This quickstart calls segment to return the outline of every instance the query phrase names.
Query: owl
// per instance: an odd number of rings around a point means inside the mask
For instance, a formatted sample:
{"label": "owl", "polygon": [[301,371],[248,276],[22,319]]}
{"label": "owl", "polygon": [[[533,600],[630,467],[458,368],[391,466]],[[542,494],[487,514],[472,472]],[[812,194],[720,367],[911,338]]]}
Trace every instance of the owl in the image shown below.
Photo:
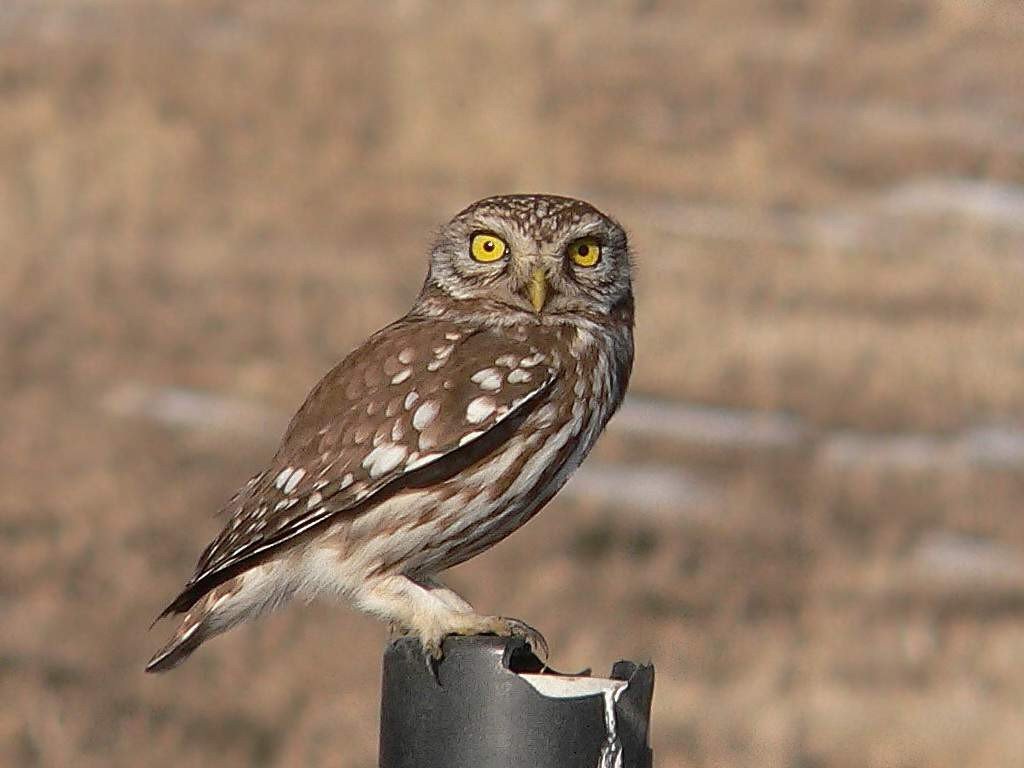
{"label": "owl", "polygon": [[584,201],[545,194],[490,197],[470,205],[444,226],[430,250],[426,280],[409,314],[378,331],[340,362],[314,388],[291,421],[274,458],[225,505],[227,525],[203,551],[192,576],[160,617],[184,614],[171,640],[147,663],[147,672],[167,671],[182,662],[207,639],[296,597],[339,596],[420,640],[428,659],[438,659],[446,635],[520,635],[546,655],[548,649],[541,634],[520,620],[477,613],[469,603],[438,580],[437,574],[482,552],[524,525],[553,497],[586,456],[624,397],[632,366],[634,304],[627,236],[620,225]]}

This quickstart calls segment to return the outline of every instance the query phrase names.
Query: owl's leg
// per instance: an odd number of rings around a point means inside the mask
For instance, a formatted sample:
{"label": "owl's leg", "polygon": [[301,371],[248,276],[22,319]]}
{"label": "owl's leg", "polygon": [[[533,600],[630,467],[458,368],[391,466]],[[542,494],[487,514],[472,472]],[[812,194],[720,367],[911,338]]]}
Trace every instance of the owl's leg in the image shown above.
{"label": "owl's leg", "polygon": [[[473,609],[471,605],[455,592],[434,578],[428,577],[417,577],[411,580],[429,592],[431,596],[440,600],[449,608],[456,613],[473,614]],[[390,637],[408,636],[413,630],[404,626],[397,620],[388,621]]]}
{"label": "owl's leg", "polygon": [[425,589],[429,591],[431,595],[441,600],[453,610],[457,612],[470,614],[474,612],[473,606],[451,589],[433,577],[417,577],[413,580]]}
{"label": "owl's leg", "polygon": [[538,630],[518,619],[498,616],[484,616],[475,613],[471,605],[455,592],[434,577],[417,577],[416,581],[433,595],[443,600],[454,609],[467,616],[472,616],[473,620],[465,623],[461,629],[453,629],[449,634],[469,635],[476,634],[492,634],[500,636],[517,636],[526,639],[534,650],[540,651],[546,659],[549,654],[548,642]]}
{"label": "owl's leg", "polygon": [[[428,577],[419,577],[412,580],[417,584],[429,592],[431,596],[441,600],[449,608],[455,612],[468,614],[473,612],[472,606],[452,590],[435,579]],[[388,622],[390,639],[415,634],[414,629],[403,626],[398,620],[392,620]],[[436,675],[434,664],[440,657],[440,640],[437,647],[429,650],[427,657],[431,674]]]}
{"label": "owl's leg", "polygon": [[445,636],[453,634],[460,635],[490,634],[522,637],[546,657],[548,653],[547,643],[539,632],[518,619],[476,614],[468,603],[454,592],[433,579],[413,579],[398,573],[379,577],[368,582],[355,600],[358,607],[383,619],[400,624],[419,639],[426,653],[435,660],[442,657],[441,644]]}

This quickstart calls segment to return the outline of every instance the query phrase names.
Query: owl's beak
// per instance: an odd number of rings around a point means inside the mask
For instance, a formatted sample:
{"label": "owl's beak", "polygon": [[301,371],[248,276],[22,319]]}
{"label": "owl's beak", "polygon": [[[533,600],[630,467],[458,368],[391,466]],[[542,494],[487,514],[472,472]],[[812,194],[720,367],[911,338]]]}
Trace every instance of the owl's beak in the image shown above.
{"label": "owl's beak", "polygon": [[547,294],[547,280],[546,275],[543,269],[538,267],[533,269],[530,280],[526,288],[527,295],[536,312],[540,312],[546,302]]}

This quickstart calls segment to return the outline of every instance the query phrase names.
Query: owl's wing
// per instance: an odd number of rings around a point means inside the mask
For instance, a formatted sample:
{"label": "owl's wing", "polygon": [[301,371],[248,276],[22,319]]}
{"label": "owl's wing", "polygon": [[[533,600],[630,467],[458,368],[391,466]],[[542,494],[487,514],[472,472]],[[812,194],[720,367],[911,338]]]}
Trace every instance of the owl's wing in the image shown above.
{"label": "owl's wing", "polygon": [[249,568],[302,535],[343,515],[354,516],[404,486],[429,484],[449,476],[507,438],[511,428],[534,409],[557,377],[557,362],[524,339],[434,320],[427,322],[405,320],[381,330],[325,376],[296,414],[271,465],[242,488],[224,509],[230,517],[227,526],[204,551],[188,584],[161,615],[185,611],[207,591]]}

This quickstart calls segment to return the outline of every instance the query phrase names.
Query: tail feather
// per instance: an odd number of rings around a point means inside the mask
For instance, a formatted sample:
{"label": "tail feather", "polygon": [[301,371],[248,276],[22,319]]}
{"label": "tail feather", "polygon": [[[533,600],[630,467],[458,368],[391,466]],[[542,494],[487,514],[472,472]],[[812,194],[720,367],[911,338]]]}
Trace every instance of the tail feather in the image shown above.
{"label": "tail feather", "polygon": [[174,612],[185,612],[181,623],[168,643],[154,655],[145,668],[147,672],[165,672],[179,665],[204,642],[234,626],[242,620],[254,617],[275,607],[288,599],[294,590],[294,584],[282,577],[282,570],[264,564],[219,585],[194,601],[189,597],[189,607],[183,611],[176,608],[181,596],[157,619]]}
{"label": "tail feather", "polygon": [[145,667],[146,673],[157,673],[169,671],[180,664],[192,654],[211,634],[205,627],[204,615],[194,618],[187,616],[167,644],[152,657]]}

